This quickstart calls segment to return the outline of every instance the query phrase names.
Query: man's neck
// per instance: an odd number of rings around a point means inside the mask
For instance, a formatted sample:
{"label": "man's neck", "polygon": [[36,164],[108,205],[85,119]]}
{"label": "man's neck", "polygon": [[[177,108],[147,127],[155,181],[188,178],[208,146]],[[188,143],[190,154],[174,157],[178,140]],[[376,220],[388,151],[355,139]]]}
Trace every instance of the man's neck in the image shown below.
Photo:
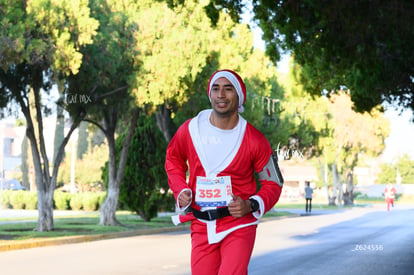
{"label": "man's neck", "polygon": [[210,121],[212,125],[218,128],[225,130],[230,130],[236,127],[239,121],[239,117],[238,112],[233,113],[229,114],[222,114],[218,113],[214,110],[213,110],[210,116]]}

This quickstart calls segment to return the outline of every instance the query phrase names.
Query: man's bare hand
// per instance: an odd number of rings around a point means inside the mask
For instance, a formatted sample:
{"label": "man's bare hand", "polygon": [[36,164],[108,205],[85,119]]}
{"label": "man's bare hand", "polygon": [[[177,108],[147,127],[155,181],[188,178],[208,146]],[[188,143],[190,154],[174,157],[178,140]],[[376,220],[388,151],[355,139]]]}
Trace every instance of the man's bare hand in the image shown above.
{"label": "man's bare hand", "polygon": [[178,199],[179,203],[179,207],[181,208],[186,206],[190,204],[192,200],[192,194],[190,190],[184,190],[180,195]]}
{"label": "man's bare hand", "polygon": [[233,202],[231,202],[228,206],[229,211],[232,216],[236,218],[240,218],[247,214],[251,212],[251,202],[248,200],[244,200],[239,197],[235,195],[231,195],[233,196]]}

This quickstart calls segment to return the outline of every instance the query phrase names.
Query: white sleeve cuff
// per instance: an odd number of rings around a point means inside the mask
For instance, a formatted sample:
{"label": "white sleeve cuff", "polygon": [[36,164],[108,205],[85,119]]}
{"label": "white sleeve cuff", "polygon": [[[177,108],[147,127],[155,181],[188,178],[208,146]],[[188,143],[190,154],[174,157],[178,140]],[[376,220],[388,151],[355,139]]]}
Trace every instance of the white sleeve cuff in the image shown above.
{"label": "white sleeve cuff", "polygon": [[252,213],[253,215],[256,219],[260,219],[263,215],[265,211],[265,207],[262,198],[256,195],[253,196],[249,198],[252,199],[256,200],[259,204],[259,210],[256,211]]}
{"label": "white sleeve cuff", "polygon": [[181,213],[185,211],[191,204],[191,202],[187,205],[183,207],[180,208],[179,205],[179,198],[184,191],[189,190],[191,193],[192,195],[192,190],[189,188],[184,188],[179,194],[177,197],[176,204],[176,212]]}
{"label": "white sleeve cuff", "polygon": [[171,217],[173,224],[177,226],[177,225],[181,223],[179,216],[180,215],[175,215]]}

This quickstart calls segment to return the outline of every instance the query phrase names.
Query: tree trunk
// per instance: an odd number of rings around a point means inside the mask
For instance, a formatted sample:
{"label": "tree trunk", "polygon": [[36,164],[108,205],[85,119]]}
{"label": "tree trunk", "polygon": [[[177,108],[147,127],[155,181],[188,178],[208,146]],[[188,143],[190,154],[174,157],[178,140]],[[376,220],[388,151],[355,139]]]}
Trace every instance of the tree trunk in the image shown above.
{"label": "tree trunk", "polygon": [[107,195],[100,209],[100,224],[103,225],[113,225],[111,226],[119,225],[119,223],[116,219],[116,212],[118,204],[119,192],[120,184],[116,180],[116,168],[117,164],[116,159],[116,153],[114,132],[111,137],[108,137],[109,156],[108,167],[108,186]]}
{"label": "tree trunk", "polygon": [[333,164],[333,173],[334,181],[336,182],[338,198],[337,196],[337,202],[338,206],[342,207],[343,203],[342,201],[343,199],[343,183],[342,183],[338,174],[338,170],[337,169],[336,164]]}
{"label": "tree trunk", "polygon": [[143,220],[143,221],[148,222],[150,222],[151,219],[144,213],[146,212],[141,209],[139,209],[137,213]]}
{"label": "tree trunk", "polygon": [[31,144],[33,159],[35,175],[35,179],[37,191],[38,199],[38,225],[36,230],[43,232],[44,231],[50,231],[54,229],[53,220],[53,197],[54,187],[52,187],[49,175],[47,171],[43,171],[43,168],[41,162],[41,157],[39,153],[32,123],[28,121],[28,126],[26,134]]}
{"label": "tree trunk", "polygon": [[43,124],[41,108],[40,91],[39,89],[34,89],[30,91],[29,100],[29,106],[26,105],[21,97],[18,98],[19,104],[21,105],[22,111],[26,119],[27,126],[26,135],[30,143],[35,175],[35,180],[38,198],[38,225],[36,229],[39,231],[49,231],[54,230],[53,217],[53,198],[59,166],[62,160],[64,153],[64,149],[71,135],[78,125],[82,117],[79,116],[73,123],[67,135],[63,140],[58,151],[53,169],[52,176],[50,175],[49,160],[46,151],[46,147],[43,132]]}
{"label": "tree trunk", "polygon": [[330,201],[329,205],[336,205],[336,201],[338,189],[338,179],[337,174],[336,165],[334,162],[331,166],[333,181],[333,195]]}
{"label": "tree trunk", "polygon": [[[111,131],[106,131],[108,143],[109,151],[108,174],[108,187],[107,196],[100,210],[100,225],[117,225],[121,224],[116,219],[116,213],[118,202],[121,183],[127,159],[127,156],[130,145],[137,123],[139,115],[139,110],[137,107],[134,111],[130,124],[127,135],[124,141],[119,160],[118,169],[117,166],[115,140],[115,125],[109,126],[108,121],[106,129],[114,129]],[[112,118],[111,121],[115,122],[117,118]]]}
{"label": "tree trunk", "polygon": [[[100,224],[103,225],[110,225],[115,226],[121,224],[117,221],[116,216],[116,212],[118,204],[119,192],[119,186],[118,188],[114,187],[118,184],[112,182],[112,186],[108,188],[107,195],[107,196],[104,202],[101,207],[100,212]],[[111,182],[110,180],[108,186],[109,186]]]}
{"label": "tree trunk", "polygon": [[346,191],[344,195],[344,204],[347,205],[353,205],[354,201],[354,193],[353,176],[353,172],[354,171],[350,170],[347,172],[346,179]]}
{"label": "tree trunk", "polygon": [[157,125],[160,130],[163,134],[164,137],[168,144],[172,138],[173,134],[172,128],[171,117],[171,115],[170,117],[171,111],[164,105],[159,105],[157,108],[156,117]]}
{"label": "tree trunk", "polygon": [[54,188],[50,188],[49,190],[42,190],[38,188],[38,225],[36,229],[37,230],[41,232],[50,231],[54,230],[53,209],[53,200]]}
{"label": "tree trunk", "polygon": [[[321,175],[326,192],[326,199],[328,200],[328,204],[331,205],[332,205],[332,197],[330,196],[328,183],[327,180],[327,166],[326,162],[324,167],[319,157],[318,159],[320,170]],[[334,200],[333,202],[333,206],[335,204]]]}
{"label": "tree trunk", "polygon": [[35,180],[38,197],[38,224],[36,230],[43,232],[46,231],[51,231],[54,229],[53,218],[53,197],[54,187],[50,186],[51,180],[50,175],[43,134],[43,125],[41,109],[40,91],[39,88],[31,88],[29,91],[29,95],[28,106],[21,102],[22,110],[25,116],[27,125],[26,136],[30,142],[35,176]]}

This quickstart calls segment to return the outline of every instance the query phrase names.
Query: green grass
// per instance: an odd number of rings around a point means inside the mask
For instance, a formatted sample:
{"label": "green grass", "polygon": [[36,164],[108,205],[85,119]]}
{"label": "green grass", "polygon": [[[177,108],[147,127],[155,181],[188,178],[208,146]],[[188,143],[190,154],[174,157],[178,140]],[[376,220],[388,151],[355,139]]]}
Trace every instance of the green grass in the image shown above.
{"label": "green grass", "polygon": [[73,236],[95,235],[131,231],[143,229],[161,228],[174,226],[171,221],[170,217],[153,218],[149,223],[144,221],[134,214],[126,213],[117,214],[117,219],[123,226],[105,226],[99,225],[99,213],[72,217],[60,217],[54,219],[54,230],[49,232],[40,232],[35,230],[37,224],[37,220],[22,222],[21,219],[8,219],[8,221],[17,221],[14,223],[0,224],[0,244],[12,240],[19,241],[23,240],[47,238],[53,238]]}

